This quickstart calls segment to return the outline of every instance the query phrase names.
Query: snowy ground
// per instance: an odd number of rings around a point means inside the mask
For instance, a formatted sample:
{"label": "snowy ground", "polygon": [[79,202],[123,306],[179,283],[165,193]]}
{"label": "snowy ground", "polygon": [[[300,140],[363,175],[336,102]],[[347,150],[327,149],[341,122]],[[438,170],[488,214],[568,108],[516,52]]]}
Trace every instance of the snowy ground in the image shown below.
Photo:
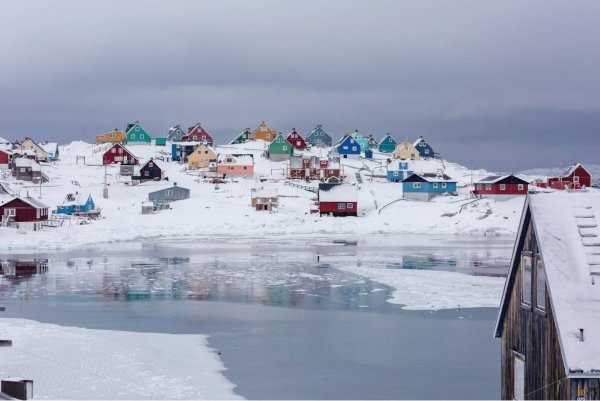
{"label": "snowy ground", "polygon": [[[246,144],[218,146],[220,152],[255,154],[255,173],[253,178],[233,179],[217,187],[202,180],[196,171],[186,171],[186,167],[175,162],[165,163],[157,162],[167,171],[169,182],[147,182],[137,186],[131,186],[129,177],[120,177],[116,166],[108,166],[109,199],[102,199],[102,192],[105,168],[101,164],[101,154],[106,145],[92,145],[82,142],[74,142],[60,148],[60,161],[43,167],[50,180],[41,187],[41,200],[52,209],[62,203],[66,194],[78,191],[86,195],[90,192],[105,218],[90,225],[78,225],[74,222],[61,227],[23,234],[8,228],[0,228],[0,250],[23,249],[34,246],[38,249],[63,249],[104,242],[118,242],[145,238],[209,236],[217,235],[226,237],[295,235],[407,233],[452,234],[515,234],[523,203],[523,197],[502,201],[484,199],[468,205],[459,213],[463,205],[473,200],[469,198],[469,183],[488,174],[482,170],[473,171],[456,164],[434,160],[430,161],[432,170],[443,168],[446,174],[457,180],[460,188],[458,196],[441,196],[428,203],[402,200],[384,208],[387,203],[403,198],[401,186],[376,177],[371,183],[362,171],[364,183],[359,184],[359,218],[331,218],[309,213],[316,200],[316,194],[285,185],[285,162],[272,162],[261,156],[266,145],[261,141]],[[141,203],[146,200],[149,192],[170,186],[173,182],[191,189],[191,199],[171,203],[173,208],[154,215],[141,215]],[[250,189],[262,186],[275,188],[280,196],[280,207],[277,213],[257,212],[250,207]],[[345,174],[349,183],[357,183],[355,173],[362,167],[367,167],[379,175],[385,175],[386,155],[375,153],[375,160],[343,160]],[[170,146],[132,145],[128,148],[144,162],[170,153]],[[17,181],[6,175],[4,179],[15,192],[39,198],[40,186]],[[309,153],[326,157],[325,149],[314,149]],[[77,156],[86,156],[86,165],[80,158],[78,163]],[[261,183],[260,177],[267,178],[267,182]]]}
{"label": "snowy ground", "polygon": [[225,369],[217,354],[207,346],[206,335],[180,335],[94,330],[45,324],[30,320],[2,318],[0,322],[0,335],[4,338],[13,339],[13,347],[1,349],[2,361],[0,368],[0,377],[34,378],[34,398],[57,399],[239,399],[233,392],[234,385],[220,373]]}

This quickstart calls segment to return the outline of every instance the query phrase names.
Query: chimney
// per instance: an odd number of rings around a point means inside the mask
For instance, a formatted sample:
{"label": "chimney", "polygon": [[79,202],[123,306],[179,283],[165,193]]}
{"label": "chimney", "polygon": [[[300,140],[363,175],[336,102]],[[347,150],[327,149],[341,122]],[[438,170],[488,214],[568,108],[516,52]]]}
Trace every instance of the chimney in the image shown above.
{"label": "chimney", "polygon": [[580,342],[583,342],[584,340],[584,330],[585,329],[581,328],[579,330],[579,337],[578,337]]}
{"label": "chimney", "polygon": [[173,185],[174,186],[176,187],[177,186],[177,182],[174,182]]}
{"label": "chimney", "polygon": [[319,124],[318,123],[317,128],[322,128],[322,126],[323,125]]}

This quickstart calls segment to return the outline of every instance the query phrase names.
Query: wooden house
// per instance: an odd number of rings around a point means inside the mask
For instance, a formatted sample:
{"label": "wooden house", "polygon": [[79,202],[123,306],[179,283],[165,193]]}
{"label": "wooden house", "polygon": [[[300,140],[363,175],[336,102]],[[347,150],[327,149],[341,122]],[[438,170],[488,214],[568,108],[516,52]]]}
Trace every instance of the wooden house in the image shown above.
{"label": "wooden house", "polygon": [[12,160],[14,154],[12,150],[5,148],[0,148],[0,169],[7,169],[10,167]]}
{"label": "wooden house", "polygon": [[359,158],[361,151],[360,145],[355,141],[353,137],[346,134],[344,135],[337,144],[333,147],[331,152],[333,156],[341,158]]}
{"label": "wooden house", "polygon": [[371,134],[366,138],[368,145],[368,149],[371,150],[377,150],[379,145],[378,141],[374,138],[372,134]]}
{"label": "wooden house", "polygon": [[405,139],[404,141],[397,144],[393,156],[396,159],[401,159],[420,160],[420,154],[418,150],[414,146],[412,143]]}
{"label": "wooden house", "polygon": [[42,182],[48,181],[48,178],[42,172],[41,165],[33,159],[28,158],[24,157],[14,157],[12,160],[12,167],[11,165],[12,175],[18,180],[27,181],[31,181],[36,184]]}
{"label": "wooden house", "polygon": [[48,161],[49,157],[47,151],[44,149],[32,139],[27,136],[20,146],[21,150],[26,151],[31,151],[35,152],[35,157],[37,161]]}
{"label": "wooden house", "polygon": [[65,214],[69,215],[81,213],[86,213],[97,208],[90,193],[87,198],[83,198],[82,193],[76,192],[75,194],[69,193],[65,198],[62,204],[57,206],[56,214]]}
{"label": "wooden house", "polygon": [[177,142],[182,140],[182,137],[186,135],[184,131],[181,129],[180,125],[177,125],[170,127],[167,136],[167,140],[171,142]]}
{"label": "wooden house", "polygon": [[328,133],[323,130],[322,125],[319,124],[310,132],[306,138],[306,142],[315,147],[328,147],[332,146],[333,142],[332,137]]}
{"label": "wooden house", "polygon": [[231,176],[253,176],[254,160],[252,154],[219,154],[217,157],[216,173],[223,174],[224,177]]}
{"label": "wooden house", "polygon": [[335,217],[348,216],[357,216],[358,204],[358,191],[356,186],[347,184],[339,184],[319,183],[318,196],[319,211],[320,215],[330,215]]}
{"label": "wooden house", "polygon": [[152,138],[141,126],[138,121],[134,122],[136,123],[128,124],[126,128],[127,142],[129,144],[137,144],[141,143],[150,144],[152,140]]}
{"label": "wooden house", "polygon": [[290,143],[293,148],[302,151],[300,150],[304,150],[307,148],[307,144],[304,138],[297,132],[295,128],[293,128],[286,138],[286,140]]}
{"label": "wooden house", "polygon": [[400,182],[415,173],[422,174],[430,174],[438,175],[443,174],[444,168],[443,164],[441,162],[430,160],[391,159],[388,159],[387,168],[387,180],[391,182]]}
{"label": "wooden house", "polygon": [[429,201],[436,196],[444,194],[452,194],[456,193],[457,187],[457,182],[444,174],[436,174],[424,173],[426,174],[413,173],[402,181],[403,189],[403,198],[408,199],[422,201]]}
{"label": "wooden house", "polygon": [[132,176],[132,180],[141,182],[148,181],[159,181],[165,179],[165,172],[152,158],[142,166],[139,170],[139,175]]}
{"label": "wooden house", "polygon": [[331,177],[337,177],[341,179],[342,175],[341,165],[339,159],[333,159],[321,158],[314,156],[291,156],[286,176],[290,179],[315,180],[325,181]]}
{"label": "wooden house", "polygon": [[43,222],[48,220],[48,206],[45,205],[37,200],[30,197],[26,197],[22,198],[16,197],[0,205],[1,226],[11,226],[19,229],[32,230],[36,231],[42,229],[43,225]]}
{"label": "wooden house", "polygon": [[265,121],[262,121],[262,122],[258,128],[253,132],[252,137],[253,140],[262,140],[267,142],[271,142],[272,141],[277,137],[278,133],[275,131],[271,130],[268,126]]}
{"label": "wooden house", "polygon": [[48,161],[57,161],[59,157],[59,148],[58,143],[54,142],[51,142],[45,141],[39,145],[45,150],[48,155]]}
{"label": "wooden house", "polygon": [[167,138],[165,137],[156,137],[154,141],[155,146],[166,146],[167,142]]}
{"label": "wooden house", "polygon": [[172,154],[172,161],[187,162],[188,158],[200,144],[196,142],[180,142],[171,144]]}
{"label": "wooden house", "polygon": [[413,145],[417,151],[418,151],[421,158],[430,158],[435,156],[433,149],[421,135],[413,144]]}
{"label": "wooden house", "polygon": [[475,183],[473,193],[478,196],[484,196],[498,198],[504,198],[521,195],[527,195],[529,183],[522,179],[511,174],[510,175],[496,176],[488,176]]}
{"label": "wooden house", "polygon": [[386,153],[393,153],[395,150],[397,145],[397,141],[389,134],[391,133],[386,133],[384,137],[379,141],[378,146],[377,148],[379,152]]}
{"label": "wooden house", "polygon": [[190,190],[186,188],[178,186],[177,183],[170,187],[148,193],[148,200],[154,204],[170,202],[186,199],[190,198]]}
{"label": "wooden house", "polygon": [[217,161],[217,151],[208,145],[206,144],[201,144],[187,157],[188,168],[192,169],[209,167],[210,163]]}
{"label": "wooden house", "polygon": [[211,135],[202,127],[200,123],[198,123],[193,126],[188,128],[188,134],[182,136],[181,141],[191,141],[205,143],[212,147],[214,141]]}
{"label": "wooden house", "polygon": [[548,178],[547,182],[547,186],[551,188],[560,190],[567,189],[575,189],[590,188],[592,181],[591,174],[582,164],[578,163],[572,165],[566,170],[562,176]]}
{"label": "wooden house", "polygon": [[127,137],[126,133],[117,129],[101,134],[96,135],[96,144],[107,143],[124,143],[127,141]]}
{"label": "wooden house", "polygon": [[495,329],[495,337],[501,338],[501,398],[506,399],[531,399],[600,400],[600,292],[598,288],[600,277],[600,231],[598,225],[600,214],[600,194],[587,192],[574,193],[554,192],[527,196],[505,284]]}
{"label": "wooden house", "polygon": [[355,130],[351,135],[356,142],[360,145],[360,151],[363,152],[369,149],[369,145],[367,139],[357,130]]}
{"label": "wooden house", "polygon": [[115,144],[103,154],[103,165],[115,164],[130,165],[135,165],[139,164],[139,160],[122,144]]}
{"label": "wooden house", "polygon": [[278,197],[277,190],[273,188],[251,188],[251,207],[258,211],[274,211],[278,209]]}
{"label": "wooden house", "polygon": [[229,144],[237,144],[244,143],[252,139],[253,134],[249,127],[244,129],[246,130],[243,131],[232,140]]}
{"label": "wooden house", "polygon": [[289,160],[292,154],[294,149],[290,143],[286,140],[280,132],[273,141],[269,144],[268,149],[268,159],[274,161],[278,161]]}

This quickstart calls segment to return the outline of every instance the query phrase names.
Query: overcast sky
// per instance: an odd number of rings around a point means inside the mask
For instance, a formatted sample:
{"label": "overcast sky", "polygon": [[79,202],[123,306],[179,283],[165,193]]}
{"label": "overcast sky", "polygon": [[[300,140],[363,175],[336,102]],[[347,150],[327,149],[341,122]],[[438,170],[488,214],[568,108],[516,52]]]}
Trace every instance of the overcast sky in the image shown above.
{"label": "overcast sky", "polygon": [[303,135],[320,123],[335,138],[356,129],[379,138],[388,131],[398,140],[423,135],[444,158],[471,166],[503,171],[564,165],[573,161],[600,162],[600,1],[592,1],[368,1],[46,1],[0,0],[0,136],[10,139],[29,137],[65,142],[80,139],[92,142],[95,135],[137,120],[154,136],[163,134],[170,125],[190,126],[199,121],[222,144],[247,127],[256,128],[263,119],[274,129],[285,132],[297,127]]}

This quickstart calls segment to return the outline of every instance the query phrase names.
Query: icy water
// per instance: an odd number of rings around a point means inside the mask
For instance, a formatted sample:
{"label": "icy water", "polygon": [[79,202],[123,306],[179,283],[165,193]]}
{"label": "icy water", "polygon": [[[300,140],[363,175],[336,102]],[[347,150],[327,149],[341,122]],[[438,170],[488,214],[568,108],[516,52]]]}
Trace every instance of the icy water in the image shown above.
{"label": "icy water", "polygon": [[499,397],[499,341],[491,337],[497,310],[485,308],[431,312],[402,310],[400,306],[386,302],[392,292],[389,287],[337,269],[343,265],[385,267],[391,269],[430,269],[499,276],[506,273],[512,247],[511,239],[381,235],[363,238],[257,239],[237,239],[222,238],[114,244],[66,252],[0,255],[5,273],[0,282],[0,298],[7,309],[3,316],[28,318],[50,323],[91,328],[171,333],[200,333],[210,335],[209,344],[221,353],[226,377],[236,385],[236,393],[249,399],[487,399]]}

